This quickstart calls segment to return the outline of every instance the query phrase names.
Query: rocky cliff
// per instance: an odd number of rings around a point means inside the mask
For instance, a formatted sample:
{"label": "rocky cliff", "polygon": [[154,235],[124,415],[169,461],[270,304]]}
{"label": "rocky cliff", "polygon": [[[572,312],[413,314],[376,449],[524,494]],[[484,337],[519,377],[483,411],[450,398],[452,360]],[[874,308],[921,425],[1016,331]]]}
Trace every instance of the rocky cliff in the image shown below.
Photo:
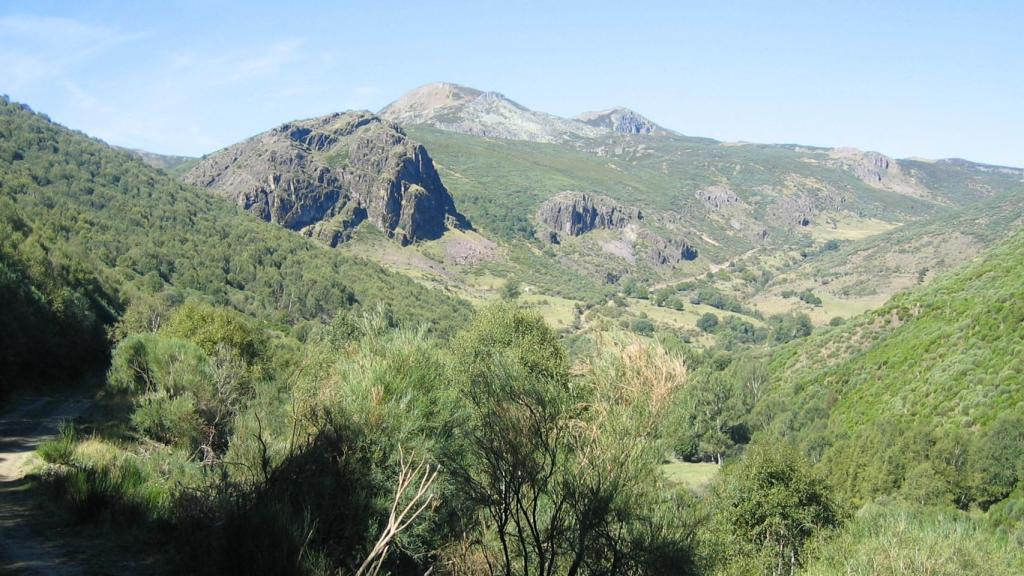
{"label": "rocky cliff", "polygon": [[897,161],[877,152],[859,150],[852,148],[836,148],[829,151],[830,160],[833,165],[850,171],[861,181],[873,187],[919,198],[929,198],[933,196],[929,190],[903,171]]}
{"label": "rocky cliff", "polygon": [[659,236],[650,231],[644,230],[637,236],[649,245],[648,257],[649,261],[658,266],[668,266],[677,264],[683,261],[692,261],[698,257],[698,251],[685,240],[681,239],[666,239]]}
{"label": "rocky cliff", "polygon": [[588,112],[578,115],[574,119],[591,126],[604,129],[623,134],[665,135],[670,132],[635,111],[625,108],[615,108],[609,110],[594,112]]}
{"label": "rocky cliff", "polygon": [[606,197],[593,195],[581,192],[562,192],[547,201],[537,210],[536,220],[556,234],[550,238],[556,242],[559,234],[577,236],[596,229],[621,229],[632,223],[640,221],[642,217],[640,210],[623,206]]}
{"label": "rocky cliff", "polygon": [[429,155],[423,146],[408,139],[399,127],[368,112],[347,112],[287,123],[206,157],[184,176],[185,181],[197,186],[210,188],[264,219],[319,238],[332,245],[347,239],[354,227],[365,219],[404,244],[415,240],[437,238],[449,225],[464,226],[465,220],[456,210],[452,198],[440,179]]}

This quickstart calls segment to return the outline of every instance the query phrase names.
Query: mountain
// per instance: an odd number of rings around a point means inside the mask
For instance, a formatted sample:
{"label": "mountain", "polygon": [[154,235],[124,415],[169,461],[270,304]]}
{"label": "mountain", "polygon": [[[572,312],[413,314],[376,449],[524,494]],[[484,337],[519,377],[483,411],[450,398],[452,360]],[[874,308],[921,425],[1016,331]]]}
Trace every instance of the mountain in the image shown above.
{"label": "mountain", "polygon": [[[418,281],[474,299],[492,297],[504,279],[524,282],[532,295],[564,298],[563,307],[572,310],[574,303],[599,301],[602,294],[637,285],[662,294],[658,303],[699,301],[702,289],[748,305],[730,307],[754,324],[767,315],[790,311],[806,312],[818,326],[882,305],[888,297],[963,263],[1020,226],[1024,171],[957,160],[899,160],[870,150],[727,142],[675,134],[630,109],[618,108],[567,119],[528,109],[499,94],[447,83],[418,87],[383,109],[377,118],[363,111],[289,123],[214,154],[191,168],[185,181],[217,191],[263,218],[405,273]],[[678,311],[678,304],[656,328],[694,327],[697,315]],[[360,232],[375,227],[408,248],[396,250],[373,235]],[[381,174],[392,200],[380,202],[371,174]],[[403,190],[423,191],[411,205]],[[813,291],[808,303],[791,295]],[[463,228],[461,233],[440,235],[451,228]],[[375,226],[356,228],[365,219]],[[645,303],[636,302],[638,318]]]}
{"label": "mountain", "polygon": [[429,323],[439,334],[451,331],[469,316],[467,303],[426,287],[365,260],[353,258],[244,213],[224,199],[181,183],[166,173],[146,165],[134,155],[54,123],[26,107],[2,98],[0,102],[0,293],[7,309],[0,317],[0,380],[46,376],[67,363],[68,372],[89,362],[81,352],[102,357],[111,323],[134,305],[153,313],[158,324],[163,310],[190,298],[233,307],[282,330],[329,320],[341,310],[384,307],[409,324]]}
{"label": "mountain", "polygon": [[[682,135],[664,129],[627,108],[581,115],[572,121],[598,131],[585,136],[538,139],[530,135],[492,132],[481,137],[483,119],[467,107],[487,92],[439,83],[415,90],[381,112],[403,123],[410,136],[425,144],[459,207],[481,234],[505,247],[482,267],[501,276],[517,278],[542,294],[581,300],[631,281],[654,289],[693,284],[694,278],[767,314],[796,310],[809,313],[817,325],[878,306],[895,293],[959,265],[1019,227],[1024,185],[1024,170],[953,160],[896,159],[874,151],[781,144],[732,143]],[[470,287],[479,269],[448,265],[436,260],[388,255],[434,276],[439,284],[462,283]],[[825,301],[818,307],[784,295],[812,288]],[[829,260],[839,276],[822,270],[820,263]],[[849,262],[835,262],[842,254],[855,255]],[[618,214],[641,214],[624,222]],[[683,301],[696,294],[679,293]],[[580,233],[558,232],[566,227]]]}
{"label": "mountain", "polygon": [[380,116],[405,126],[412,125],[427,125],[454,132],[486,137],[549,143],[570,142],[599,135],[605,130],[587,124],[541,112],[532,111],[496,92],[486,92],[450,83],[433,83],[414,89],[380,111]]}
{"label": "mountain", "polygon": [[656,124],[639,113],[629,109],[620,107],[598,112],[586,112],[575,117],[574,119],[594,127],[601,128],[622,134],[667,135],[670,131]]}
{"label": "mountain", "polygon": [[197,163],[184,175],[184,181],[195,186],[209,188],[263,219],[323,240],[333,246],[350,238],[353,229],[365,220],[404,244],[417,240],[437,238],[450,226],[463,227],[468,225],[455,208],[452,198],[441,181],[427,152],[421,145],[408,139],[399,127],[367,112],[347,112],[287,123],[210,155]]}

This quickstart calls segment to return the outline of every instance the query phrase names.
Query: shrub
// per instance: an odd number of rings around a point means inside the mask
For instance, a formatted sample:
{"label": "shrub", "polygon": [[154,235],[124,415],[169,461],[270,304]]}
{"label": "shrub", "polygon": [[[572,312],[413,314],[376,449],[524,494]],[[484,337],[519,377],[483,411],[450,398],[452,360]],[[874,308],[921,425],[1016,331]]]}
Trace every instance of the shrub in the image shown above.
{"label": "shrub", "polygon": [[198,445],[202,438],[201,434],[202,422],[197,413],[195,398],[190,392],[171,397],[164,391],[157,391],[145,395],[138,399],[131,420],[133,425],[146,436],[159,442],[177,445],[187,448]]}
{"label": "shrub", "polygon": [[44,442],[37,448],[37,453],[43,461],[53,464],[69,465],[72,461],[77,440],[77,435],[73,423],[66,421],[62,421],[59,425],[59,434],[54,438]]}
{"label": "shrub", "polygon": [[719,324],[718,316],[710,312],[702,315],[697,321],[696,326],[701,330],[709,333],[714,331]]}
{"label": "shrub", "polygon": [[652,336],[655,330],[655,325],[648,319],[644,318],[640,318],[633,321],[630,327],[632,331],[643,336]]}
{"label": "shrub", "polygon": [[816,306],[821,306],[822,300],[817,296],[809,289],[805,289],[798,294],[799,299],[804,302],[811,305]]}

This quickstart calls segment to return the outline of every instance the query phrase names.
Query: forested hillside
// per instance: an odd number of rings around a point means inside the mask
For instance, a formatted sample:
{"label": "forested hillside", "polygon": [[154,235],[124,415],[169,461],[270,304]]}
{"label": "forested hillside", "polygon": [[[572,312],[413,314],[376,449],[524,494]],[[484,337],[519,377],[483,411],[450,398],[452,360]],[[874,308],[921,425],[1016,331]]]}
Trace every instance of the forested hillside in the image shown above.
{"label": "forested hillside", "polygon": [[[0,370],[8,380],[53,375],[54,369],[80,367],[91,357],[102,356],[107,344],[98,342],[107,326],[134,303],[152,323],[189,297],[235,308],[273,326],[302,333],[306,322],[328,321],[338,309],[385,307],[405,324],[427,323],[444,335],[468,318],[468,306],[456,299],[428,289],[372,263],[347,256],[243,214],[226,201],[184,185],[132,155],[55,124],[25,107],[3,98],[0,105],[0,287],[9,307],[2,320]],[[54,349],[66,350],[68,354],[52,359]]]}
{"label": "forested hillside", "polygon": [[806,449],[842,492],[857,501],[883,494],[910,493],[924,501],[988,507],[1009,495],[1024,477],[1024,289],[1024,232],[1019,232],[974,261],[926,286],[897,296],[886,305],[851,322],[780,350],[773,355],[771,369],[776,382],[755,413],[770,433],[795,440]]}

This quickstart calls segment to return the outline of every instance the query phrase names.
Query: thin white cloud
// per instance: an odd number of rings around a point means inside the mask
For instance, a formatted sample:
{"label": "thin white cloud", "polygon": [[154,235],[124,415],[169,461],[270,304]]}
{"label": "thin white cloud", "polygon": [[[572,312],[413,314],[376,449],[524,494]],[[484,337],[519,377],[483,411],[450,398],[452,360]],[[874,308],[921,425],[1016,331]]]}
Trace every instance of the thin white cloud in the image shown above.
{"label": "thin white cloud", "polygon": [[90,24],[69,18],[33,16],[0,16],[0,78],[3,84],[2,88],[16,91],[32,87],[59,77],[75,65],[88,60],[122,45],[147,37],[143,32],[125,32],[113,27]]}
{"label": "thin white cloud", "polygon": [[289,68],[300,58],[303,45],[300,39],[284,38],[266,44],[255,50],[239,50],[226,53],[210,53],[196,50],[171,52],[155,60],[143,75],[117,82],[125,87],[113,95],[104,93],[102,99],[93,94],[88,82],[76,82],[68,78],[49,82],[65,92],[64,103],[71,117],[86,119],[86,124],[76,126],[111,143],[160,152],[196,154],[213,150],[226,144],[223,135],[215,136],[223,127],[211,121],[211,112],[208,108],[210,92],[235,91],[241,90],[278,96],[278,100],[316,92],[316,86],[288,81]]}
{"label": "thin white cloud", "polygon": [[229,85],[273,77],[299,59],[303,45],[301,39],[283,38],[255,50],[240,50],[214,55],[193,51],[177,52],[167,55],[166,62],[168,68],[189,78],[191,84],[201,82],[204,87],[216,85]]}

